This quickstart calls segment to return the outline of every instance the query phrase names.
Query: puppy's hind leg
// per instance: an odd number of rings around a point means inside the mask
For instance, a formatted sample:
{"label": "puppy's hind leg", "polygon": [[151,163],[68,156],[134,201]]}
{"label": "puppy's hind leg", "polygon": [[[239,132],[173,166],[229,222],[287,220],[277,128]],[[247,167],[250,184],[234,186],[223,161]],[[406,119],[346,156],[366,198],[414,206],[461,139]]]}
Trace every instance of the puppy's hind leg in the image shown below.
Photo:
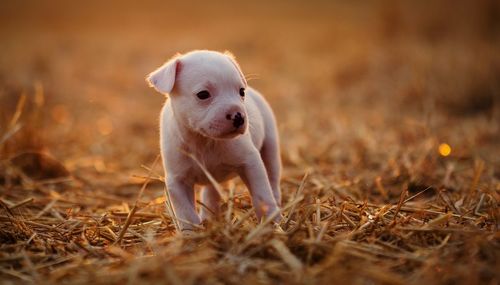
{"label": "puppy's hind leg", "polygon": [[261,157],[264,163],[269,181],[272,189],[273,195],[275,199],[278,206],[281,206],[281,192],[280,187],[281,167],[281,163],[279,146],[277,141],[274,137],[270,137],[265,140],[262,148],[260,151]]}
{"label": "puppy's hind leg", "polygon": [[201,193],[201,203],[202,203],[200,212],[200,216],[202,221],[206,220],[214,215],[218,215],[220,209],[221,197],[218,191],[211,185],[207,185],[202,188]]}

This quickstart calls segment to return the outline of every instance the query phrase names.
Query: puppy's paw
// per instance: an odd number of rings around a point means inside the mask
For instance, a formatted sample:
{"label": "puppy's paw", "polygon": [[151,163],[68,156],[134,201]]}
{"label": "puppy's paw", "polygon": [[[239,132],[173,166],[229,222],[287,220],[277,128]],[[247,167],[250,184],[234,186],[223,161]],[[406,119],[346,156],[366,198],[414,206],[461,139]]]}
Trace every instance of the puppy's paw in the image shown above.
{"label": "puppy's paw", "polygon": [[180,232],[181,236],[184,237],[190,238],[191,237],[195,237],[197,235],[197,231],[192,229],[182,229]]}
{"label": "puppy's paw", "polygon": [[201,223],[201,224],[193,226],[181,228],[179,232],[182,236],[183,237],[195,237],[197,236],[204,231],[205,231],[206,227],[205,228],[205,223]]}

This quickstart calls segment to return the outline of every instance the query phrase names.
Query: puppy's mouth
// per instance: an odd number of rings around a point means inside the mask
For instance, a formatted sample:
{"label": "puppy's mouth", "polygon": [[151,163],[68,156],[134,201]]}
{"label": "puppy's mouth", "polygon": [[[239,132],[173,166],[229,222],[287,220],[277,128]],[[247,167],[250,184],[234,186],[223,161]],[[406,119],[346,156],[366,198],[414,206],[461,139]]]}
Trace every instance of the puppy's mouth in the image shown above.
{"label": "puppy's mouth", "polygon": [[236,128],[226,131],[220,132],[210,132],[202,128],[199,133],[206,137],[214,139],[232,139],[236,137],[245,133],[246,129],[247,128]]}
{"label": "puppy's mouth", "polygon": [[238,136],[243,134],[244,133],[244,129],[236,129],[229,132],[225,133],[220,136],[220,138],[225,139],[229,139],[234,138]]}

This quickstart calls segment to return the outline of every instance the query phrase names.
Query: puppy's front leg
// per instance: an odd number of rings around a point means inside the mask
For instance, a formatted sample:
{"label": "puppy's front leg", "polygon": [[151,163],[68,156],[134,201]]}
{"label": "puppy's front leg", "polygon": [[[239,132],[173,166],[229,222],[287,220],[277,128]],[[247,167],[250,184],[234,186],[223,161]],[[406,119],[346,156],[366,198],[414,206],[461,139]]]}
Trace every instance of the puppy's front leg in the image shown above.
{"label": "puppy's front leg", "polygon": [[193,224],[200,224],[201,222],[200,218],[195,210],[195,206],[194,185],[188,185],[182,181],[174,178],[167,180],[167,189],[173,208],[175,214],[179,222],[180,230],[189,230],[194,229]]}
{"label": "puppy's front leg", "polygon": [[[257,150],[255,150],[255,153],[247,159],[240,174],[241,178],[248,188],[252,197],[252,201],[258,220],[263,216],[267,216],[279,210],[277,203],[273,195],[272,189],[268,178],[264,164]],[[277,219],[279,219],[278,215]]]}

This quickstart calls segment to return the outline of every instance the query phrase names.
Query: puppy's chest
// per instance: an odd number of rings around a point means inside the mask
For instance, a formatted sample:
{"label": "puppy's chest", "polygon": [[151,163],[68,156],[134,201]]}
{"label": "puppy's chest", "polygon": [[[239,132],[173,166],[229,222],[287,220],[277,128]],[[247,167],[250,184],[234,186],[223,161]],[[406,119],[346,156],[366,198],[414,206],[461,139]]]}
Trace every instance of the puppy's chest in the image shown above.
{"label": "puppy's chest", "polygon": [[[221,151],[217,149],[203,149],[201,150],[191,152],[210,174],[217,182],[222,182],[235,176],[238,169],[238,165],[232,156],[230,152],[225,151]],[[210,183],[206,175],[199,165],[192,159],[186,174],[197,183],[204,184]]]}

